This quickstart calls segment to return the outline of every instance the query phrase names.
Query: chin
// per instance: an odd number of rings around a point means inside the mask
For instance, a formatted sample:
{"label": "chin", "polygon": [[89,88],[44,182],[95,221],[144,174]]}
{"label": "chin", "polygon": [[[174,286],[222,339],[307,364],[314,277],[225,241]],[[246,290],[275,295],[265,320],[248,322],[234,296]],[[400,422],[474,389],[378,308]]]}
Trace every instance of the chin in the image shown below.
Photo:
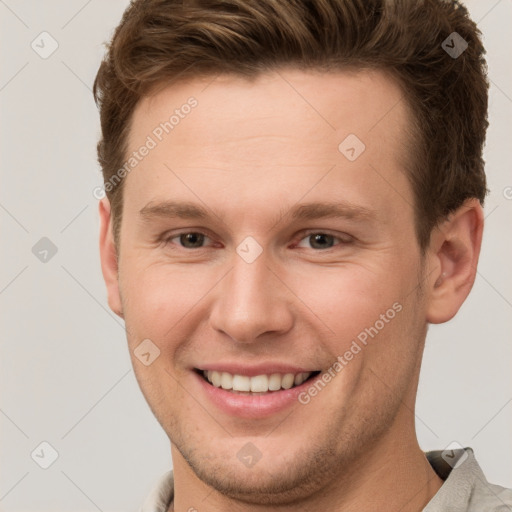
{"label": "chin", "polygon": [[249,466],[242,462],[244,453],[251,453],[250,448],[238,455],[240,445],[245,446],[250,443],[241,443],[239,439],[230,438],[219,442],[216,451],[191,448],[189,442],[185,444],[187,450],[182,450],[177,443],[173,443],[194,473],[201,481],[221,494],[239,502],[256,505],[274,506],[291,504],[319,492],[333,476],[332,464],[336,464],[337,456],[332,450],[310,444],[310,450],[299,449],[300,443],[289,448],[295,453],[286,453],[281,444],[278,450],[270,447],[264,448],[265,438],[254,440],[262,448],[261,459]]}

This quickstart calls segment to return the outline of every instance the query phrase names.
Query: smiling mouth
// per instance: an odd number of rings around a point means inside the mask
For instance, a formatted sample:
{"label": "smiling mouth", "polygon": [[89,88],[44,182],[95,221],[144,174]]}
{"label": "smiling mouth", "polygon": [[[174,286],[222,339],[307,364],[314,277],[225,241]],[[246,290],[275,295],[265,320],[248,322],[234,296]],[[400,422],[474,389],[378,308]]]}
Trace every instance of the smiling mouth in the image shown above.
{"label": "smiling mouth", "polygon": [[194,367],[194,371],[209,384],[215,387],[238,394],[254,395],[259,394],[265,394],[290,389],[301,385],[305,382],[311,380],[321,373],[320,371],[304,372],[295,374],[291,373],[286,374],[278,373],[257,375],[252,377],[225,372],[210,370],[202,370]]}

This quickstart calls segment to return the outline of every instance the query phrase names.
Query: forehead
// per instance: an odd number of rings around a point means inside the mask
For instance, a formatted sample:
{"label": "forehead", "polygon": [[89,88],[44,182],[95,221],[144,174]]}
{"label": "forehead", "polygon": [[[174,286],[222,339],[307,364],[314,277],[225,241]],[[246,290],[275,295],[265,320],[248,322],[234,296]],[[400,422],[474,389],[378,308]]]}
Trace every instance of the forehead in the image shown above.
{"label": "forehead", "polygon": [[[184,131],[182,122],[190,113],[195,121],[194,128],[203,145],[223,144],[245,134],[265,136],[283,135],[283,131],[293,132],[293,135],[318,139],[335,131],[338,138],[345,132],[351,131],[363,139],[368,138],[374,130],[382,137],[388,133],[391,123],[405,136],[407,106],[397,82],[384,72],[376,70],[350,70],[333,72],[305,71],[289,68],[260,74],[249,79],[232,75],[209,76],[171,85],[150,96],[142,98],[135,107],[129,138],[130,146],[134,146],[143,136],[153,132],[159,124],[171,120],[173,138],[175,146],[184,142],[188,135]],[[199,108],[188,109],[187,103],[193,97]]]}
{"label": "forehead", "polygon": [[263,74],[251,80],[228,75],[198,79],[172,85],[139,102],[134,112],[129,138],[129,154],[151,140],[152,149],[137,162],[137,172],[130,172],[126,184],[126,201],[131,200],[141,209],[148,202],[180,190],[194,200],[193,191],[234,202],[234,195],[265,204],[265,197],[281,202],[290,202],[290,186],[297,184],[297,194],[318,181],[315,191],[328,192],[335,201],[334,186],[344,193],[347,201],[360,204],[381,201],[383,208],[393,195],[411,196],[404,173],[408,158],[408,111],[400,89],[390,77],[379,71],[305,72],[290,68]]}

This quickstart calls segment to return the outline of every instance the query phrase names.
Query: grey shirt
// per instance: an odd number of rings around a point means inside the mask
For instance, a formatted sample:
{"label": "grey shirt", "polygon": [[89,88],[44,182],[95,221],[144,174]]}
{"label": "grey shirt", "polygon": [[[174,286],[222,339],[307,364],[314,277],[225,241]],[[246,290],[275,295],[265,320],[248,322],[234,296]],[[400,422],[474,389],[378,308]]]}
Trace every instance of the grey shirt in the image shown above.
{"label": "grey shirt", "polygon": [[[470,447],[463,450],[437,451],[426,452],[426,457],[434,470],[444,482],[442,486],[423,510],[425,512],[512,512],[512,489],[488,483]],[[147,497],[139,512],[167,512],[174,496],[173,481],[173,472],[170,471],[162,475],[151,492]]]}

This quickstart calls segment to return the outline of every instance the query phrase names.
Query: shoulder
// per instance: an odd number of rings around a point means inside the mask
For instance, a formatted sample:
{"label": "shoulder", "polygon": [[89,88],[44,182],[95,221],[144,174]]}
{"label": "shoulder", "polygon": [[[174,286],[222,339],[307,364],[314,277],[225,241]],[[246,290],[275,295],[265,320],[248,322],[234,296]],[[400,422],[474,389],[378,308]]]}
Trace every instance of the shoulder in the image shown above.
{"label": "shoulder", "polygon": [[153,486],[150,492],[146,498],[142,506],[139,510],[139,512],[167,512],[169,506],[173,500],[174,490],[173,471],[171,470],[160,476]]}
{"label": "shoulder", "polygon": [[485,478],[475,483],[474,491],[470,499],[468,512],[512,512],[512,489],[503,487],[495,484],[489,483]]}
{"label": "shoulder", "polygon": [[439,512],[447,510],[454,510],[462,512],[512,512],[512,489],[507,488],[488,482],[470,447],[464,448],[427,452],[426,457],[435,471],[445,482],[424,510],[424,512]]}

